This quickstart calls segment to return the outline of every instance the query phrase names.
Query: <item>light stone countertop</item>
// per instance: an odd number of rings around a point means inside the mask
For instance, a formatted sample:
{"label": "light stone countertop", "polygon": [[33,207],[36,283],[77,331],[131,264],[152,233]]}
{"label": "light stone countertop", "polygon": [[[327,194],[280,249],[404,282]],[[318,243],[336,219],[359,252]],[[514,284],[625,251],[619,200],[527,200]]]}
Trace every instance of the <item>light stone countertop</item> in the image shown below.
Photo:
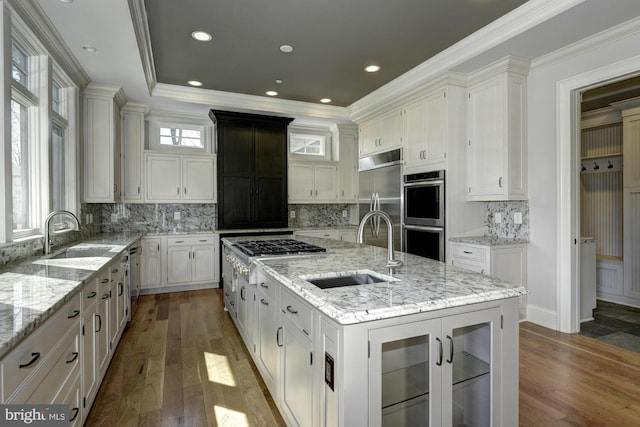
{"label": "light stone countertop", "polygon": [[[528,291],[523,287],[514,285],[499,279],[465,270],[458,267],[410,254],[396,252],[396,257],[405,264],[390,275],[386,266],[387,250],[383,248],[309,237],[301,237],[297,239],[328,248],[327,253],[287,257],[258,258],[254,262],[268,274],[313,306],[340,324],[352,324],[417,313],[525,295]],[[320,289],[304,279],[310,277],[334,277],[361,272],[370,272],[385,276],[394,281],[328,289]]]}
{"label": "light stone countertop", "polygon": [[458,242],[474,244],[488,246],[499,246],[519,244],[527,244],[530,242],[526,239],[508,238],[495,237],[491,236],[461,236],[457,237],[448,238],[450,242]]}
{"label": "light stone countertop", "polygon": [[[55,248],[51,256],[32,257],[0,268],[0,359],[68,301],[105,266],[118,256],[141,237],[143,233],[133,232],[134,233],[99,234],[81,242],[72,244],[67,247]],[[106,250],[102,256],[75,258],[50,259],[66,248],[89,249],[102,248]]]}

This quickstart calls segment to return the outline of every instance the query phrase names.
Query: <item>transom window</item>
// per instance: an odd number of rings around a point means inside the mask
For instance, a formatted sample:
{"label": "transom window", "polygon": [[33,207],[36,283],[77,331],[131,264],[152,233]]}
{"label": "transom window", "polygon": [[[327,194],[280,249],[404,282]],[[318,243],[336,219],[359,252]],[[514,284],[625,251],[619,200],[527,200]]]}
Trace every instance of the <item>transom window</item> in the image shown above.
{"label": "transom window", "polygon": [[173,127],[164,127],[160,126],[160,144],[165,146],[182,147],[204,148],[202,133],[200,129]]}
{"label": "transom window", "polygon": [[29,88],[29,57],[19,46],[14,43],[12,47],[12,75],[13,79],[19,83],[24,87]]}
{"label": "transom window", "polygon": [[290,152],[294,154],[317,156],[325,156],[326,150],[326,137],[317,135],[295,134],[290,134]]}

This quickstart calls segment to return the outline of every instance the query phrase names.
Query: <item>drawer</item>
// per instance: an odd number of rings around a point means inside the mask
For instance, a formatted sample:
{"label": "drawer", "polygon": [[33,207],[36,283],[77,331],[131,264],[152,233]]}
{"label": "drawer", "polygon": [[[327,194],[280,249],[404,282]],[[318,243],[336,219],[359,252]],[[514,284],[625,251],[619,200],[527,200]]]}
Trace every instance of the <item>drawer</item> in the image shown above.
{"label": "drawer", "polygon": [[455,257],[473,259],[481,261],[486,261],[489,249],[488,247],[484,246],[464,244],[454,243],[450,243],[451,256]]}
{"label": "drawer", "polygon": [[98,299],[98,287],[97,285],[98,281],[94,278],[89,284],[85,285],[80,294],[81,300],[82,309],[83,313],[87,311]]}
{"label": "drawer", "polygon": [[490,273],[487,263],[482,261],[478,261],[462,258],[452,257],[451,263],[456,266],[464,268],[471,271],[483,274],[489,275]]}
{"label": "drawer", "polygon": [[276,292],[279,284],[261,274],[258,281],[257,287],[259,294],[262,294],[272,301],[276,301]]}
{"label": "drawer", "polygon": [[307,305],[298,297],[293,294],[287,289],[283,288],[281,291],[281,310],[291,321],[296,327],[308,337],[312,338],[312,326],[313,316],[312,309]]}
{"label": "drawer", "polygon": [[2,373],[2,401],[4,401],[15,392],[24,381],[35,375],[42,375],[39,368],[45,363],[62,337],[74,327],[77,334],[80,326],[80,294],[78,293],[51,317],[41,325],[3,359],[0,366]]}
{"label": "drawer", "polygon": [[201,235],[203,236],[179,237],[169,237],[167,240],[167,244],[170,246],[181,246],[204,245],[214,245],[214,235]]}
{"label": "drawer", "polygon": [[11,397],[11,403],[33,403],[48,404],[53,403],[64,387],[68,379],[76,376],[80,371],[79,342],[79,334],[76,330],[63,337],[60,343],[52,352],[50,357],[45,361],[37,376],[31,379],[23,386],[15,397]]}

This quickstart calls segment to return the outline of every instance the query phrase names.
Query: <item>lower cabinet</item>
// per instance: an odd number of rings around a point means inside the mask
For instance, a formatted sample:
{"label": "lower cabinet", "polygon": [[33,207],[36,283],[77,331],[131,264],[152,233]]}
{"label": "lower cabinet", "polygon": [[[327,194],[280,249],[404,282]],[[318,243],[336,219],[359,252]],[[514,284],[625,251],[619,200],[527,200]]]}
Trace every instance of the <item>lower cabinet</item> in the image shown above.
{"label": "lower cabinet", "polygon": [[143,237],[141,240],[142,255],[141,270],[141,289],[150,289],[159,288],[162,284],[162,280],[161,267],[163,263],[161,247],[164,247],[163,240],[161,237]]}
{"label": "lower cabinet", "polygon": [[276,402],[279,395],[280,369],[280,347],[282,346],[283,330],[279,322],[279,313],[277,307],[276,295],[279,285],[278,283],[264,276],[261,280],[258,281],[256,299],[258,300],[257,305],[257,338],[256,336],[257,346],[255,356],[255,363],[262,376],[264,381],[272,396]]}

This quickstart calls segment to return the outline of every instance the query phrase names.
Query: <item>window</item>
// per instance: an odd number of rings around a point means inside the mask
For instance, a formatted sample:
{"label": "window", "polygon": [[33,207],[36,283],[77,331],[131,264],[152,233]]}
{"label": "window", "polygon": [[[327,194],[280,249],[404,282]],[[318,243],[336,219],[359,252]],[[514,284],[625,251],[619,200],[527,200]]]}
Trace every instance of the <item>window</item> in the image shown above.
{"label": "window", "polygon": [[59,84],[54,81],[52,85],[52,110],[57,113],[62,115],[63,111],[62,102],[62,90]]}
{"label": "window", "polygon": [[324,136],[298,134],[290,134],[290,151],[292,154],[296,154],[318,156],[325,156],[326,148],[326,137]]}
{"label": "window", "polygon": [[51,175],[52,181],[51,186],[52,210],[68,209],[66,193],[67,183],[67,155],[68,151],[66,146],[65,135],[65,131],[60,125],[54,125],[52,129],[51,152]]}
{"label": "window", "polygon": [[200,129],[195,129],[171,127],[160,127],[160,144],[162,145],[178,147],[187,147],[204,148],[203,142]]}
{"label": "window", "polygon": [[31,228],[30,215],[30,200],[29,161],[29,150],[28,127],[29,123],[28,108],[24,105],[13,99],[11,101],[11,150],[12,178],[13,218],[13,226],[14,236],[22,231],[23,233]]}
{"label": "window", "polygon": [[12,47],[12,76],[15,81],[19,83],[26,88],[29,88],[29,78],[28,55],[21,48],[14,43]]}

